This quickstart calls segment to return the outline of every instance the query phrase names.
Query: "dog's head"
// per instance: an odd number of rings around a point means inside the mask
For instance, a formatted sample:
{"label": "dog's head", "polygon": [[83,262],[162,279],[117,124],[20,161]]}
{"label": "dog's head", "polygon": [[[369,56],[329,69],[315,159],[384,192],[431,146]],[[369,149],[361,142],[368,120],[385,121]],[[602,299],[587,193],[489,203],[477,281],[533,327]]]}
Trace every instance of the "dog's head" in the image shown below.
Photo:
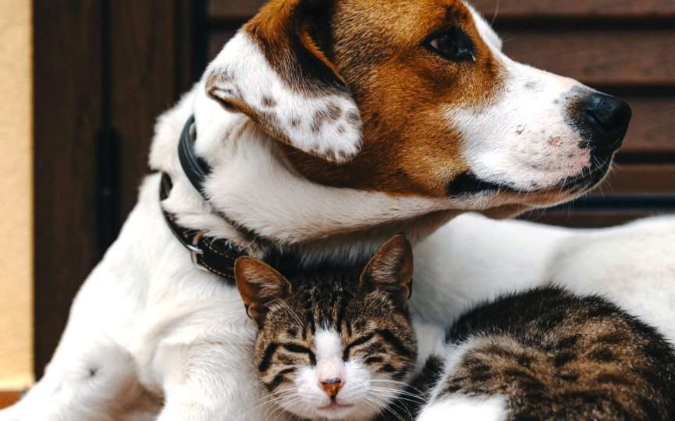
{"label": "dog's head", "polygon": [[308,179],[324,185],[387,193],[391,195],[448,199],[453,209],[476,210],[513,206],[521,210],[566,201],[589,190],[603,179],[625,134],[632,113],[626,103],[584,87],[579,82],[514,62],[501,52],[501,41],[474,9],[460,0],[272,0],[230,41],[208,69],[206,84],[209,95],[228,109],[245,113],[279,141],[279,151],[296,171]]}

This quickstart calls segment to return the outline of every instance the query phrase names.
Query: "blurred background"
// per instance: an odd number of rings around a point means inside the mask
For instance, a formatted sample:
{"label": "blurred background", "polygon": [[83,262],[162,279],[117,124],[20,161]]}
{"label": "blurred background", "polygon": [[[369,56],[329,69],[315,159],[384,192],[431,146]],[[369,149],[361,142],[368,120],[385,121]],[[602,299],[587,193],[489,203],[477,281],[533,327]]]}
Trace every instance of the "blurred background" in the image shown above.
{"label": "blurred background", "polygon": [[[147,155],[156,116],[171,106],[197,79],[208,62],[261,4],[261,0],[25,0],[0,1],[0,92],[4,92],[0,110],[0,231],[7,249],[0,256],[0,391],[16,391],[28,386],[48,361],[64,328],[70,303],[79,286],[113,240],[136,199],[137,187],[147,171]],[[476,0],[472,1],[505,39],[505,52],[518,60],[574,78],[605,92],[623,97],[632,105],[635,116],[615,169],[601,190],[573,204],[524,216],[543,223],[582,227],[610,226],[646,215],[675,211],[675,0]],[[0,406],[17,395],[0,392]]]}

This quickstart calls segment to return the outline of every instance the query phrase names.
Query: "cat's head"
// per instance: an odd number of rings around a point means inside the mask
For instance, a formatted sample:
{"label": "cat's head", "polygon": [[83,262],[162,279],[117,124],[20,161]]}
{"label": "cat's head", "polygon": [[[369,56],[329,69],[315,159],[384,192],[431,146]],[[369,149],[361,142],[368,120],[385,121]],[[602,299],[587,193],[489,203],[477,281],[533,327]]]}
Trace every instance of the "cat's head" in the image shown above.
{"label": "cat's head", "polygon": [[259,330],[256,342],[255,358],[261,381],[272,395],[269,400],[287,411],[307,419],[368,419],[379,413],[395,397],[414,367],[417,349],[406,305],[411,291],[413,257],[410,243],[400,234],[384,244],[362,271],[314,274],[288,279],[263,262],[250,258],[238,258],[235,267],[236,282],[250,317],[257,323]]}

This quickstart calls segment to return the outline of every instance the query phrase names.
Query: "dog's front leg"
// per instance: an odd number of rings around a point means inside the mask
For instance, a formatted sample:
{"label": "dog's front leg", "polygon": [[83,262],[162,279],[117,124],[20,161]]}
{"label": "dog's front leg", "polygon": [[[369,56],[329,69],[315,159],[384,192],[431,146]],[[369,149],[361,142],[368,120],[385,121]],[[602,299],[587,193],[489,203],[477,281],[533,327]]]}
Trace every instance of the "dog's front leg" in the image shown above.
{"label": "dog's front leg", "polygon": [[265,409],[261,399],[262,394],[254,371],[252,345],[234,341],[223,340],[222,342],[214,342],[166,347],[158,353],[156,361],[161,364],[163,375],[163,386],[165,394],[165,405],[157,421],[256,421],[266,419],[264,413]]}

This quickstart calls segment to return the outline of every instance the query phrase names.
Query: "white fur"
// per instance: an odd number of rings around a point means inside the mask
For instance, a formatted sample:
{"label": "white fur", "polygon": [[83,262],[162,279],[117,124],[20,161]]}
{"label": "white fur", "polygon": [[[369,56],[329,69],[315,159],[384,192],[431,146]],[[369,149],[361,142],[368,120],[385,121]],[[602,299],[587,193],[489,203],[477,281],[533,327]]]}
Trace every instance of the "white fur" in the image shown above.
{"label": "white fur", "polygon": [[459,216],[416,246],[414,250],[415,261],[414,288],[410,303],[413,309],[424,309],[417,315],[429,322],[448,326],[464,312],[481,301],[492,299],[503,293],[527,290],[542,283],[546,276],[549,266],[554,259],[559,242],[571,235],[570,231],[561,228],[549,227],[518,221],[494,221],[476,214],[465,214]]}
{"label": "white fur", "polygon": [[646,219],[623,226],[610,229],[576,233],[559,244],[557,253],[548,270],[548,277],[552,282],[579,293],[598,294],[605,296],[641,320],[655,327],[675,345],[675,216]]}
{"label": "white fur", "polygon": [[[255,109],[272,112],[276,115],[279,124],[277,126],[295,148],[340,162],[350,159],[359,152],[361,145],[361,125],[358,108],[350,96],[346,94],[323,95],[312,98],[289,87],[271,67],[258,47],[246,32],[240,31],[223,49],[207,69],[207,75],[227,75],[228,79],[218,83],[214,95],[224,100],[236,97]],[[340,110],[340,116],[337,120],[324,121],[318,132],[312,130],[316,113],[326,109],[331,104]],[[268,109],[264,108],[263,101],[265,97],[274,99],[276,105]],[[348,116],[351,112],[358,119],[355,123],[348,121]],[[300,122],[296,128],[291,123],[292,119]]]}
{"label": "white fur", "polygon": [[424,409],[417,419],[419,421],[441,421],[458,420],[481,421],[505,421],[508,414],[506,410],[506,399],[500,396],[484,399],[476,397],[462,396],[458,396],[441,401]]}
{"label": "white fur", "polygon": [[579,230],[545,226],[521,221],[494,221],[475,214],[466,214],[458,217],[415,247],[415,281],[411,304],[412,309],[425,309],[417,314],[430,323],[451,324],[464,311],[483,301],[504,293],[522,291],[541,285],[561,285],[576,293],[596,293],[607,297],[635,316],[654,326],[675,344],[675,330],[672,321],[675,317],[675,260],[672,253],[675,248],[675,216],[652,217],[611,229]]}
{"label": "white fur", "polygon": [[[392,391],[400,389],[399,384],[385,375],[372,373],[362,361],[353,358],[346,362],[342,360],[344,348],[339,334],[333,330],[318,329],[314,337],[316,352],[316,366],[302,368],[296,376],[293,385],[281,385],[272,397],[285,396],[281,399],[276,399],[277,404],[290,413],[295,414],[305,419],[320,419],[366,421],[378,414],[395,395]],[[327,408],[331,405],[331,398],[320,387],[321,380],[341,379],[343,385],[336,397],[336,403],[342,407]]]}
{"label": "white fur", "polygon": [[[423,407],[422,411],[418,417],[419,421],[438,421],[451,419],[484,421],[493,421],[506,420],[507,416],[507,400],[504,396],[474,397],[459,394],[449,395],[440,395],[446,385],[442,380],[433,388],[430,394],[429,403]],[[434,354],[443,357],[445,366],[441,379],[445,378],[453,373],[466,354],[480,344],[481,338],[475,337],[460,345],[449,345]]]}
{"label": "white fur", "polygon": [[464,155],[472,171],[479,179],[507,186],[522,192],[540,191],[557,187],[567,178],[580,175],[592,165],[590,149],[578,146],[584,141],[579,132],[570,127],[566,108],[573,88],[591,91],[575,80],[546,72],[514,61],[501,52],[501,41],[487,23],[472,9],[478,30],[486,41],[493,55],[502,68],[503,87],[488,107],[450,107],[446,113],[449,123],[460,131],[465,142]]}
{"label": "white fur", "polygon": [[[150,175],[142,185],[138,202],[117,240],[84,283],[73,304],[67,328],[44,377],[19,404],[0,413],[0,421],[88,420],[142,420],[154,418],[156,399],[165,399],[158,421],[259,420],[269,417],[259,402],[261,395],[252,361],[255,328],[246,317],[238,293],[219,278],[194,267],[186,250],[175,240],[164,222],[159,202],[159,175]],[[351,259],[368,254],[392,234],[405,229],[416,241],[427,233],[402,221],[440,209],[485,209],[499,204],[498,198],[475,198],[462,201],[392,197],[379,193],[330,188],[307,183],[274,157],[271,139],[252,126],[236,137],[247,118],[225,111],[205,94],[204,80],[159,120],[150,158],[152,168],[169,173],[175,185],[163,207],[177,215],[179,223],[239,242],[240,238],[196,192],[180,169],[175,149],[182,126],[192,113],[196,115],[199,138],[196,148],[215,170],[205,186],[213,205],[282,245],[302,243],[306,259],[339,258]],[[578,234],[513,222],[492,222],[472,215],[459,219],[415,250],[417,270],[411,308],[423,319],[448,325],[461,310],[498,292],[524,288],[541,283],[545,273],[571,284],[564,271],[552,269],[556,257],[564,248],[561,241]],[[629,273],[622,268],[638,261],[628,255],[619,266],[596,268],[593,278],[601,291],[631,301],[617,285],[625,285],[635,277],[617,283],[616,279]],[[231,47],[248,53],[259,68],[257,75],[268,79],[278,101],[290,98],[284,109],[298,109],[296,97],[288,96],[251,46],[241,39]],[[673,263],[649,249],[655,245],[646,241],[640,258],[650,259],[639,279],[655,279],[649,274]],[[488,163],[489,150],[476,127],[467,129],[467,134],[478,136],[471,159],[476,165]],[[359,145],[354,139],[317,145],[320,149],[355,153]],[[653,320],[667,320],[668,300],[654,290],[649,299],[664,300]],[[299,132],[296,147],[310,148],[313,141]],[[524,180],[519,166],[510,164],[512,181]],[[583,256],[569,255],[567,266],[582,265]],[[504,170],[497,159],[494,171],[484,166],[480,176]],[[514,115],[505,112],[497,114],[506,126]],[[244,244],[253,255],[261,253],[252,245]],[[264,93],[255,86],[249,87],[256,97]],[[664,219],[662,229],[672,229],[672,223]],[[357,228],[367,230],[368,235],[350,232]],[[334,240],[322,237],[349,233]],[[380,224],[400,221],[381,229]],[[312,109],[300,108],[306,114]]]}

